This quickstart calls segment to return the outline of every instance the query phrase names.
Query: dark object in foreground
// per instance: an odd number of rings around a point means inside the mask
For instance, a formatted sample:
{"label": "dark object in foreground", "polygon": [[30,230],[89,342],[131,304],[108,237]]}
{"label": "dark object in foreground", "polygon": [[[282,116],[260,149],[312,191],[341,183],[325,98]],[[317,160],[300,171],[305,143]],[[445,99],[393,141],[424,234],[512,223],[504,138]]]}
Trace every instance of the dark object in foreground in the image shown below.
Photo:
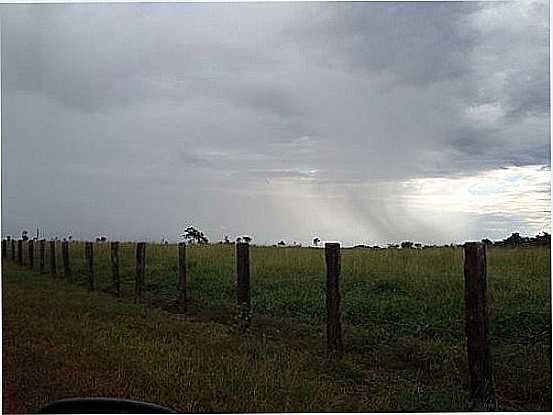
{"label": "dark object in foreground", "polygon": [[138,242],[136,245],[136,265],[135,288],[135,303],[140,304],[144,304],[144,293],[145,289],[144,286],[145,282],[144,278],[145,272],[145,260],[146,242]]}
{"label": "dark object in foreground", "polygon": [[465,329],[467,344],[468,363],[470,379],[471,396],[478,408],[485,408],[492,409],[497,407],[493,372],[490,348],[489,327],[487,304],[487,280],[486,252],[485,245],[481,243],[466,243],[464,247],[465,255],[464,267],[465,283]]}
{"label": "dark object in foreground", "polygon": [[146,402],[123,399],[111,398],[73,398],[58,400],[50,403],[37,412],[41,414],[52,414],[56,413],[60,414],[99,413],[176,413],[170,409]]}
{"label": "dark object in foreground", "polygon": [[94,278],[94,263],[93,242],[85,242],[85,260],[88,288],[89,291],[94,291],[95,287]]}
{"label": "dark object in foreground", "polygon": [[341,270],[341,259],[340,244],[336,243],[325,243],[325,258],[327,271],[326,294],[327,320],[327,349],[330,357],[340,359],[343,355],[342,318],[342,311],[340,287],[339,283]]}

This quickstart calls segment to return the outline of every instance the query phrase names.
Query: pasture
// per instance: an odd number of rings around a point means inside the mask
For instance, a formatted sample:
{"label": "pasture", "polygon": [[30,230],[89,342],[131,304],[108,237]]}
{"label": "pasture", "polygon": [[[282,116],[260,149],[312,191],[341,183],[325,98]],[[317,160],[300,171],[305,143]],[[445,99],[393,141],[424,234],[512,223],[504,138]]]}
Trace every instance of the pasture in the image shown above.
{"label": "pasture", "polygon": [[[178,342],[168,337],[160,349],[151,344],[143,345],[155,361],[171,355],[176,361],[163,367],[144,362],[145,378],[133,395],[180,410],[240,412],[373,411],[450,411],[469,410],[464,327],[463,249],[459,248],[401,249],[343,249],[341,278],[345,358],[338,362],[325,359],[325,267],[323,250],[314,248],[251,247],[252,328],[243,336],[236,330],[235,245],[188,246],[187,253],[189,308],[185,317],[176,314],[178,261],[176,245],[146,245],[145,305],[134,305],[135,244],[120,243],[121,300],[112,296],[110,244],[95,243],[94,250],[96,293],[86,293],[84,243],[72,242],[69,249],[74,283],[63,280],[61,249],[57,248],[58,279],[11,264],[4,266],[4,296],[8,317],[17,312],[39,315],[46,305],[36,301],[54,302],[63,322],[65,307],[80,315],[90,309],[83,339],[92,340],[96,319],[105,328],[113,320],[113,328],[102,334],[104,357],[132,370],[134,354],[120,347],[121,335],[139,343],[147,327],[166,325],[172,334],[182,329],[194,334],[189,352],[198,360],[187,375],[189,392],[172,390],[182,373],[171,367],[179,361]],[[488,248],[488,300],[492,354],[499,405],[502,410],[549,410],[551,406],[551,261],[549,248]],[[119,316],[121,306],[127,316],[135,312],[144,326],[121,331]],[[51,318],[40,327],[42,335],[67,341]],[[78,336],[80,322],[69,312],[67,325]],[[229,343],[223,350],[217,340],[224,336]],[[9,289],[18,290],[19,302],[12,298]],[[51,396],[52,391],[43,391],[42,397]],[[50,261],[46,247],[46,271]]]}

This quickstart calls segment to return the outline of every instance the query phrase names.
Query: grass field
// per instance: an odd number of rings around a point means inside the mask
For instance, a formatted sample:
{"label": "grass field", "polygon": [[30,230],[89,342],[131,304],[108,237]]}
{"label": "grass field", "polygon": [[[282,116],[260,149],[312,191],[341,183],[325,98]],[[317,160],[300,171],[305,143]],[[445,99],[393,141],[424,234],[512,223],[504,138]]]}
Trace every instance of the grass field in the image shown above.
{"label": "grass field", "polygon": [[[328,362],[324,351],[325,273],[323,250],[310,248],[251,247],[253,325],[249,333],[241,337],[235,327],[234,246],[218,245],[188,247],[188,272],[191,306],[185,317],[170,313],[177,294],[177,250],[175,245],[148,245],[146,252],[146,306],[131,304],[134,291],[134,244],[120,244],[122,299],[112,297],[109,244],[95,244],[96,293],[86,293],[84,273],[84,244],[70,243],[71,266],[78,279],[73,285],[11,264],[4,265],[3,283],[5,342],[4,360],[13,363],[16,372],[11,379],[18,400],[31,412],[50,399],[80,395],[106,395],[145,399],[183,411],[205,412],[414,411],[456,411],[469,409],[464,331],[463,252],[461,248],[441,248],[418,250],[342,250],[342,284],[346,357],[340,362]],[[488,251],[489,308],[493,358],[500,408],[506,410],[551,410],[551,337],[550,248],[511,249],[493,248]],[[104,372],[118,375],[105,385],[93,375]],[[43,347],[52,352],[52,362],[41,353]],[[39,367],[41,376],[32,375]]]}

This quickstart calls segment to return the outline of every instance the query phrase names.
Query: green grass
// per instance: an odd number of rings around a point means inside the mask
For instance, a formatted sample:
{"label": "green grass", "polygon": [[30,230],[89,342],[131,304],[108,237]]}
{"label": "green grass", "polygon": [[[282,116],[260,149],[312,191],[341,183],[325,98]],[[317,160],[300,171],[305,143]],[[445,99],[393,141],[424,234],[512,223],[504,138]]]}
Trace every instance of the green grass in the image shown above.
{"label": "green grass", "polygon": [[[327,362],[324,349],[325,269],[322,249],[251,247],[252,303],[253,325],[247,336],[240,336],[235,326],[235,269],[233,245],[191,246],[187,248],[190,309],[184,320],[168,312],[177,295],[177,248],[173,245],[148,245],[146,252],[146,306],[131,305],[134,292],[134,244],[120,244],[122,299],[111,296],[110,244],[95,244],[96,293],[87,294],[84,273],[84,244],[70,243],[71,267],[78,280],[73,284],[32,273],[10,264],[4,266],[4,314],[14,328],[8,329],[18,340],[14,348],[21,358],[16,371],[25,373],[26,365],[38,358],[45,366],[44,375],[48,380],[54,369],[36,349],[36,339],[46,339],[57,351],[57,362],[79,361],[80,356],[110,372],[121,371],[119,385],[105,390],[89,379],[87,370],[74,371],[71,386],[45,387],[34,377],[32,385],[21,389],[20,397],[32,411],[48,400],[77,394],[122,396],[149,400],[183,411],[206,412],[413,411],[450,411],[469,410],[464,332],[463,251],[457,247],[419,250],[342,250],[342,284],[346,357],[340,362]],[[500,406],[506,410],[547,410],[551,408],[551,337],[550,248],[512,249],[488,249],[489,310],[493,360]],[[56,261],[61,270],[61,255]]]}

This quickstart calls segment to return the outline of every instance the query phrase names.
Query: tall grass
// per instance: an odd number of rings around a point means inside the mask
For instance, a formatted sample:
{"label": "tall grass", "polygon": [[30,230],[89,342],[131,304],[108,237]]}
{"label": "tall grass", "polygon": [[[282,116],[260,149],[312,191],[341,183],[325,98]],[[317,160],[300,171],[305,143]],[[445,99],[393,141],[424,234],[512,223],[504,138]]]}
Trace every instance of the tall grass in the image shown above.
{"label": "tall grass", "polygon": [[[346,353],[355,357],[347,375],[354,383],[359,381],[359,368],[367,365],[400,374],[405,384],[394,384],[395,391],[379,391],[400,394],[401,408],[426,409],[432,400],[432,408],[449,410],[448,399],[462,396],[467,382],[464,349],[464,304],[463,249],[449,248],[368,250],[364,249],[342,249],[342,284]],[[493,356],[500,398],[506,407],[525,408],[543,408],[551,399],[551,296],[550,287],[551,263],[549,246],[529,248],[489,248],[487,253],[490,326]],[[325,320],[325,276],[324,253],[322,249],[288,247],[284,248],[251,246],[251,289],[254,332],[279,336],[298,347],[313,346],[312,339],[323,348],[322,325]],[[201,319],[231,324],[235,311],[235,254],[233,245],[187,246],[187,262],[190,302],[189,313]],[[177,295],[177,245],[149,244],[146,249],[146,302],[169,310]],[[134,292],[135,258],[134,243],[120,243],[120,268],[122,296],[130,300]],[[110,244],[97,243],[94,248],[97,290],[111,292]],[[84,254],[84,244],[74,241],[70,245],[71,265],[77,284],[86,285]],[[61,250],[58,246],[57,268],[61,269]],[[377,389],[387,385],[377,384]]]}

